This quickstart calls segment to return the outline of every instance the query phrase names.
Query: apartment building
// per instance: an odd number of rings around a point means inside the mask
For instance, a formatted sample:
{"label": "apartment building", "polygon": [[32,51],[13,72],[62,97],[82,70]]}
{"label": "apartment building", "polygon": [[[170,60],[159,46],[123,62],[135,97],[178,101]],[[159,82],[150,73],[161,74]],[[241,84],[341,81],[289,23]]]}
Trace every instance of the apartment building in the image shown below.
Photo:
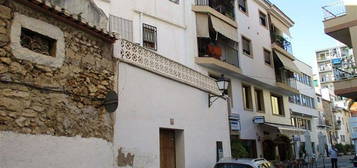
{"label": "apartment building", "polygon": [[[292,74],[299,71],[294,62],[294,57],[291,52],[291,44],[287,39],[289,32],[289,28],[294,24],[289,18],[274,5],[266,1],[253,1],[239,0],[236,7],[229,7],[229,9],[234,9],[234,16],[222,17],[222,20],[226,20],[230,22],[222,23],[223,27],[228,27],[236,29],[231,31],[236,33],[221,32],[214,18],[210,18],[213,25],[207,24],[207,13],[203,5],[197,5],[193,8],[197,15],[198,25],[211,26],[208,30],[198,26],[198,35],[207,34],[203,37],[199,35],[198,40],[198,46],[200,53],[195,60],[195,62],[205,68],[209,74],[216,75],[224,74],[225,78],[230,81],[228,92],[229,98],[229,109],[231,128],[231,144],[242,143],[248,153],[248,157],[264,157],[271,160],[275,159],[275,153],[280,153],[282,160],[285,160],[286,144],[273,145],[273,141],[281,138],[283,134],[290,137],[297,131],[304,131],[291,126],[290,113],[288,105],[288,96],[298,93],[296,86],[296,82]],[[205,51],[205,49],[209,49],[211,45],[221,49],[223,54],[217,54]],[[219,46],[230,46],[231,50]]]}
{"label": "apartment building", "polygon": [[[357,41],[356,36],[357,26],[354,22],[357,20],[356,9],[357,2],[350,0],[341,0],[333,4],[322,7],[325,12],[325,18],[324,22],[325,30],[326,34],[327,34],[344,44],[353,49],[354,54],[354,59],[356,62],[357,45]],[[340,79],[335,80],[339,80],[334,83],[335,91],[336,95],[337,95],[353,99],[355,99],[355,81],[354,73],[347,73]]]}
{"label": "apartment building", "polygon": [[[344,44],[353,49],[354,61],[353,63],[356,62],[357,44],[356,33],[357,35],[357,23],[356,25],[357,17],[357,2],[352,0],[342,0],[337,2],[333,4],[324,6],[323,9],[325,13],[324,25],[326,34],[334,38]],[[335,94],[338,96],[346,97],[355,101],[357,97],[356,96],[356,80],[355,71],[356,67],[355,64],[351,65],[346,64],[351,68],[351,72],[340,72],[335,80],[334,84]],[[343,120],[349,120],[348,117],[350,114],[345,115],[343,111],[342,113],[337,116],[338,125],[343,125],[341,117],[347,117]],[[342,140],[345,140],[345,134],[350,134],[346,128],[339,138]],[[349,104],[347,105],[342,105],[346,110],[346,107],[349,112]],[[335,111],[340,111],[338,107]]]}
{"label": "apartment building", "polygon": [[[121,34],[123,39],[116,49],[115,53],[120,53],[119,78],[119,108],[116,120],[115,145],[121,152],[135,155],[134,166],[156,167],[163,166],[207,167],[212,166],[217,159],[231,155],[231,145],[236,141],[242,142],[251,157],[264,157],[275,160],[274,150],[281,155],[280,159],[285,160],[286,149],[291,144],[280,144],[272,146],[274,140],[289,137],[304,130],[292,127],[287,97],[298,93],[293,73],[300,71],[295,64],[291,48],[291,43],[287,40],[290,34],[288,29],[295,23],[270,2],[262,0],[249,1],[245,0],[230,1],[204,0],[176,1],[138,0],[104,1],[96,0],[97,5],[110,17],[110,30]],[[228,101],[219,98],[220,93],[213,79],[228,84],[223,93]],[[174,75],[161,72],[170,67],[174,69]],[[136,132],[136,138],[132,138],[132,132]],[[168,150],[165,146],[172,146]],[[205,79],[203,83],[198,81]]]}
{"label": "apartment building", "polygon": [[354,73],[354,67],[355,63],[353,54],[353,50],[346,46],[339,46],[341,47],[336,47],[322,50],[316,51],[316,56],[318,71],[320,78],[321,87],[324,88],[329,88],[331,91],[331,93],[334,93],[334,87],[333,83],[335,80],[339,80],[342,78],[346,78],[342,76],[348,73]]}
{"label": "apartment building", "polygon": [[318,148],[318,125],[322,126],[324,122],[319,120],[322,114],[317,109],[317,99],[314,86],[312,80],[313,73],[312,72],[312,67],[301,61],[296,59],[294,62],[300,70],[300,73],[295,73],[294,75],[297,82],[297,88],[300,92],[299,94],[289,97],[289,106],[291,114],[291,122],[294,127],[302,129],[307,130],[307,135],[311,138],[308,140],[306,140],[306,134],[302,135],[296,135],[295,138],[297,143],[295,152],[296,158],[301,158],[302,154],[301,150],[305,150],[305,145],[311,145],[311,152],[307,155],[317,154]]}
{"label": "apartment building", "polygon": [[[221,74],[211,74],[204,68],[195,63],[195,59],[201,54],[201,50],[198,46],[199,37],[213,37],[222,38],[232,44],[232,48],[237,39],[237,23],[229,17],[233,13],[228,13],[230,9],[217,1],[199,3],[192,0],[128,0],[106,1],[96,0],[97,5],[109,16],[109,29],[113,32],[118,32],[122,39],[116,43],[114,52],[120,60],[119,67],[119,104],[116,113],[114,130],[114,147],[118,162],[115,166],[122,167],[171,168],[177,167],[198,168],[212,167],[220,158],[231,156],[227,102],[225,97],[219,89],[216,80],[221,79]],[[128,163],[128,156],[132,156],[132,160]],[[215,7],[222,7],[221,11]],[[197,24],[201,20],[203,25]],[[234,51],[227,48],[227,52]],[[214,30],[210,24],[214,24]],[[222,14],[222,10],[227,12]],[[213,47],[213,51],[217,50]]]}

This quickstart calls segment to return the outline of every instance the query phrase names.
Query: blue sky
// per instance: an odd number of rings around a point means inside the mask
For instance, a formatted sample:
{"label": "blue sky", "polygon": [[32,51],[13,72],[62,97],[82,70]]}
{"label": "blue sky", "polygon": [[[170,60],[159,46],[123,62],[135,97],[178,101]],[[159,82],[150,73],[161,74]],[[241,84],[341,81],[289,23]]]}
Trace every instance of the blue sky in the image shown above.
{"label": "blue sky", "polygon": [[294,56],[300,60],[308,64],[314,68],[314,73],[316,72],[315,51],[321,49],[323,49],[340,45],[337,41],[332,38],[324,33],[324,27],[322,22],[323,18],[322,6],[329,4],[337,0],[269,0],[277,6],[295,22],[294,27],[290,30],[292,37],[292,44]]}

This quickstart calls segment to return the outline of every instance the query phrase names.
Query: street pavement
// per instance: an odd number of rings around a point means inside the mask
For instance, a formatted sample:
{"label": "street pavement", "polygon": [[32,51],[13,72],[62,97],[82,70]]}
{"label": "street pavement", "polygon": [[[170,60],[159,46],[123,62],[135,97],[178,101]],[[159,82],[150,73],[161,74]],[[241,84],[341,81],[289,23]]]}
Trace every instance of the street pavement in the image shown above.
{"label": "street pavement", "polygon": [[[340,156],[338,159],[338,168],[353,168],[353,165],[350,160],[353,156]],[[327,158],[324,159],[325,161],[325,168],[330,168],[332,167],[330,158],[325,157]],[[323,159],[319,159],[317,161],[317,168],[324,168],[323,163]],[[315,166],[313,167],[315,168]]]}

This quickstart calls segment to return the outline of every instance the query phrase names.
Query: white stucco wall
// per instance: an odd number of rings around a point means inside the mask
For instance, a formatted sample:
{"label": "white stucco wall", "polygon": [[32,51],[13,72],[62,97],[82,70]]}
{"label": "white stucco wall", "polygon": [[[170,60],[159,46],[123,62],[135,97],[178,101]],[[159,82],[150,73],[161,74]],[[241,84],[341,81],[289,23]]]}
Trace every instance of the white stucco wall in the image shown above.
{"label": "white stucco wall", "polygon": [[73,168],[112,168],[114,163],[113,160],[113,155],[112,144],[104,140],[96,138],[66,137],[60,137],[45,135],[33,135],[19,134],[11,132],[0,132],[0,168]]}
{"label": "white stucco wall", "polygon": [[[123,148],[125,153],[129,152],[135,155],[133,168],[155,168],[159,167],[160,161],[159,128],[167,128],[183,130],[183,147],[179,149],[184,150],[184,159],[178,159],[178,162],[184,162],[185,168],[203,168],[212,167],[216,161],[216,141],[223,141],[224,157],[230,157],[230,148],[227,103],[222,99],[218,99],[211,108],[208,108],[208,94],[204,92],[188,86],[162,77],[123,63],[120,64],[119,87],[119,108],[116,113],[116,119],[114,141],[114,145],[116,149]],[[170,125],[170,119],[174,119],[174,125]]]}

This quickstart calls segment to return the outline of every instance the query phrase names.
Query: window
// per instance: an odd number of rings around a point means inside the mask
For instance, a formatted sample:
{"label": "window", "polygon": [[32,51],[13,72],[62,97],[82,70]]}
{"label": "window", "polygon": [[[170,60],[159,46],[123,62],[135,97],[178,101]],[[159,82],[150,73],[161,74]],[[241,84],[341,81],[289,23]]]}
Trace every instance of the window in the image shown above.
{"label": "window", "polygon": [[266,64],[271,65],[272,65],[271,52],[268,50],[264,49],[264,60]]}
{"label": "window", "polygon": [[252,108],[253,110],[252,103],[252,98],[251,91],[251,87],[247,85],[243,85],[242,87],[243,97],[244,108],[247,109],[251,110]]}
{"label": "window", "polygon": [[179,0],[168,0],[177,4],[179,4]]}
{"label": "window", "polygon": [[264,104],[264,100],[263,91],[258,89],[255,89],[255,97],[256,107],[258,112],[264,112],[265,109]]}
{"label": "window", "polygon": [[245,13],[247,13],[248,9],[247,8],[247,0],[238,0],[238,6],[241,11]]}
{"label": "window", "polygon": [[272,111],[273,114],[276,115],[284,115],[284,111],[283,98],[282,96],[272,95],[271,95]]}
{"label": "window", "polygon": [[310,130],[312,129],[311,122],[311,120],[309,119],[307,119],[299,117],[293,117],[291,118],[292,122],[292,126],[294,126],[294,127],[303,129]]}
{"label": "window", "polygon": [[259,12],[259,18],[260,24],[264,26],[265,27],[267,27],[267,15],[260,11]]}
{"label": "window", "polygon": [[243,54],[250,56],[252,56],[251,50],[252,52],[251,45],[251,40],[248,39],[242,36],[242,42],[243,48],[242,46],[243,52]]}
{"label": "window", "polygon": [[156,50],[157,50],[157,28],[146,24],[143,24],[143,46],[149,49]]}
{"label": "window", "polygon": [[20,41],[21,46],[30,50],[34,52],[48,56],[50,56],[55,57],[56,53],[56,40],[46,36],[30,30],[25,28],[21,28],[21,32]]}

